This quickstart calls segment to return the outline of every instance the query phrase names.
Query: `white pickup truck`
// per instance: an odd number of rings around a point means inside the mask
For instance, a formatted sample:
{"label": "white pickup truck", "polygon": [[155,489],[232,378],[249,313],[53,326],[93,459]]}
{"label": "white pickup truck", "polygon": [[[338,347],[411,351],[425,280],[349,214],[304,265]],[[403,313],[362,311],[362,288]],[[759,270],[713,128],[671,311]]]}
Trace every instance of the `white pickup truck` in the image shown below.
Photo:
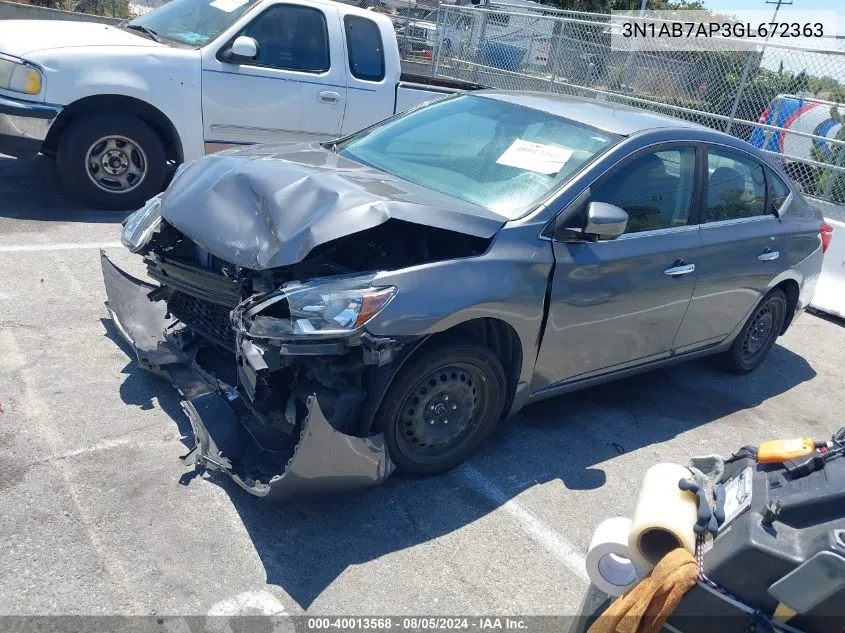
{"label": "white pickup truck", "polygon": [[295,140],[327,140],[351,133],[420,103],[472,86],[415,77],[403,82],[395,32],[389,17],[328,0],[175,0],[143,16],[116,26],[84,22],[0,21],[0,153],[20,156],[29,152],[55,156],[63,185],[80,199],[100,208],[134,209],[163,188],[173,166],[229,146]]}

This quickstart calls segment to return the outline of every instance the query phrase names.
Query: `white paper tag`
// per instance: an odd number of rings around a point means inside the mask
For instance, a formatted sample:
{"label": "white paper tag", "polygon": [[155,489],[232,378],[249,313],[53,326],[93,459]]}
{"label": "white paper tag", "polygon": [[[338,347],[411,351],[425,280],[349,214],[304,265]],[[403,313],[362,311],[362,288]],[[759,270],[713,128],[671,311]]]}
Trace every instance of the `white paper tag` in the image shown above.
{"label": "white paper tag", "polygon": [[247,3],[249,0],[213,0],[209,5],[225,12],[231,12]]}
{"label": "white paper tag", "polygon": [[556,174],[569,159],[572,155],[573,150],[527,141],[517,138],[507,150],[497,159],[496,163],[548,175]]}

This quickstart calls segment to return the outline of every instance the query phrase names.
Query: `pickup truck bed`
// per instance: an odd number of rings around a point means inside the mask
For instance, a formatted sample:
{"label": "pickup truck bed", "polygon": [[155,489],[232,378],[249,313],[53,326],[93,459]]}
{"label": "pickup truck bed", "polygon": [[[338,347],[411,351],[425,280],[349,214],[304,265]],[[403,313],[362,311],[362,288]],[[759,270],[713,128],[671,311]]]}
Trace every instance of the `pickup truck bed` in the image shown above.
{"label": "pickup truck bed", "polygon": [[458,92],[465,92],[483,89],[485,86],[458,80],[437,78],[411,73],[402,73],[396,87],[395,113],[401,112],[427,101]]}

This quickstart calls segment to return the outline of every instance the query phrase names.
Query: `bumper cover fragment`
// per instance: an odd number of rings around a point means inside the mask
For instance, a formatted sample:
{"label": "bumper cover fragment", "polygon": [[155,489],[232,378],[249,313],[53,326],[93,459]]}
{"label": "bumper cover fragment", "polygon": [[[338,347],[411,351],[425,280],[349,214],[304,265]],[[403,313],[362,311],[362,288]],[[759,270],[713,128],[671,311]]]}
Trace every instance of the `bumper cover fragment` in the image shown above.
{"label": "bumper cover fragment", "polygon": [[307,399],[307,414],[303,422],[300,438],[282,472],[265,482],[253,480],[238,472],[235,463],[236,457],[248,449],[249,435],[245,432],[231,403],[238,397],[235,391],[213,380],[196,366],[193,353],[177,343],[176,320],[167,317],[165,303],[151,301],[148,296],[157,287],[130,276],[115,266],[103,252],[101,261],[108,300],[106,306],[119,333],[133,349],[140,365],[146,369],[167,377],[184,398],[182,405],[193,429],[195,445],[185,459],[199,468],[226,472],[240,486],[253,495],[283,499],[299,496],[342,492],[379,485],[393,472],[383,434],[363,438],[347,435],[333,428],[322,412],[316,394]]}

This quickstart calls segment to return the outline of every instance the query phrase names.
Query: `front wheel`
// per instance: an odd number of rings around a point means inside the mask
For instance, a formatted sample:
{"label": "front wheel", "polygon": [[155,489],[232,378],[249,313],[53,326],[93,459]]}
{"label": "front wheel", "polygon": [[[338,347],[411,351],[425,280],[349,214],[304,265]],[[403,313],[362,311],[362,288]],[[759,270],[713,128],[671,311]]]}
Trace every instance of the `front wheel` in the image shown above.
{"label": "front wheel", "polygon": [[492,432],[501,416],[505,400],[506,386],[505,373],[499,360],[492,350],[480,344],[455,342],[427,350],[409,360],[396,377],[386,393],[376,421],[379,429],[384,433],[390,454],[399,474],[409,476],[431,475],[447,471],[466,460]]}
{"label": "front wheel", "polygon": [[768,294],[751,314],[731,347],[722,355],[721,359],[723,368],[731,373],[740,374],[749,373],[760,365],[780,334],[786,317],[787,301],[785,294],[779,290],[774,290]]}
{"label": "front wheel", "polygon": [[73,123],[60,139],[57,156],[58,171],[65,187],[79,199],[98,208],[133,211],[163,188],[167,169],[165,149],[161,140],[149,126],[137,117],[120,115],[110,116],[82,117]]}

